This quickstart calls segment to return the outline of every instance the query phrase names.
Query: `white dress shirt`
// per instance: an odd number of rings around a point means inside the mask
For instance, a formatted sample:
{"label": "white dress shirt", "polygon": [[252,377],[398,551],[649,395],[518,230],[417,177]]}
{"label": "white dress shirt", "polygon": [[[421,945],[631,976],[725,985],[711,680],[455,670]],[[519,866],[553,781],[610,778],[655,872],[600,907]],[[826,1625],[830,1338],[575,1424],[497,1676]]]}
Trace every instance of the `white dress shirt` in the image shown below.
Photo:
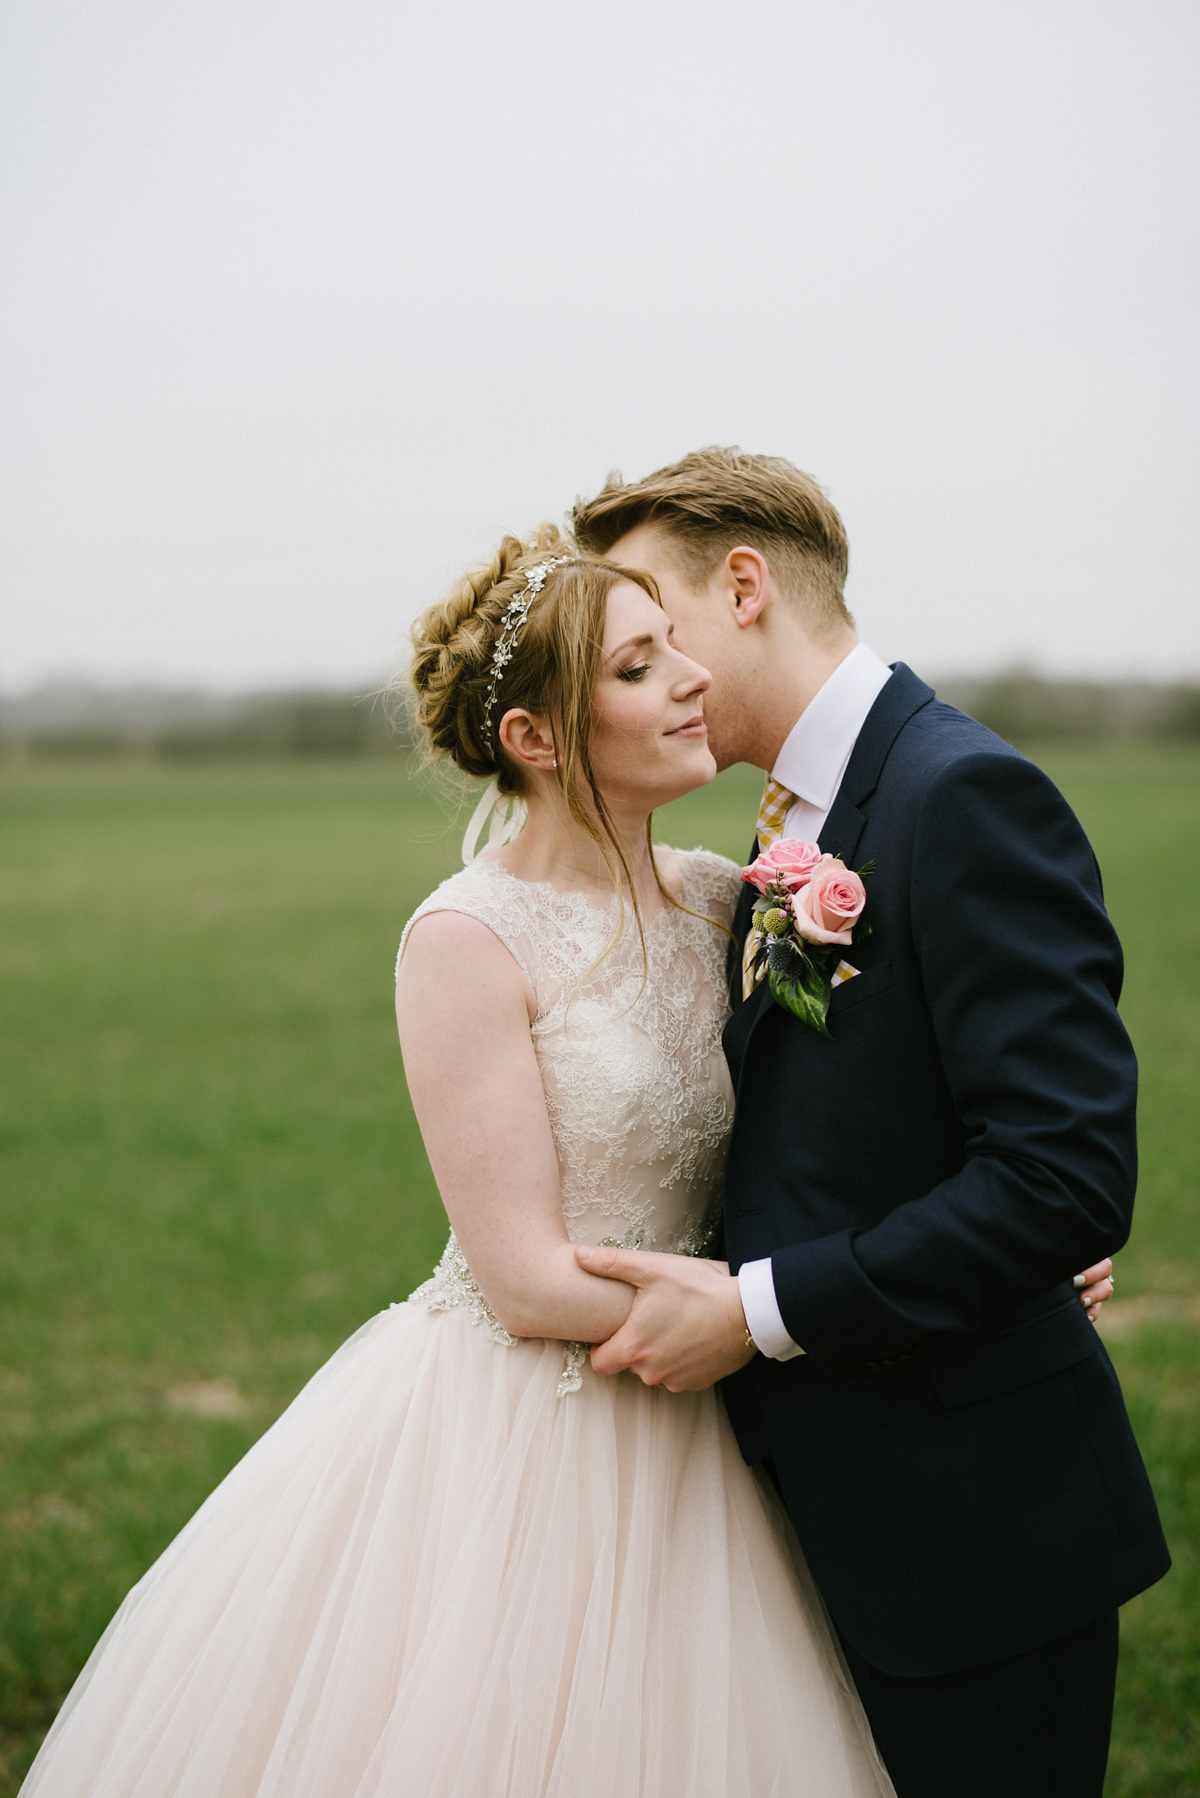
{"label": "white dress shirt", "polygon": [[[770,775],[797,796],[784,820],[784,836],[815,843],[833,804],[863,724],[892,671],[865,644],[859,643],[833,672],[809,704],[786,739]],[[805,1352],[787,1333],[776,1298],[770,1257],[742,1264],[737,1278],[748,1329],[761,1353],[785,1361]]]}

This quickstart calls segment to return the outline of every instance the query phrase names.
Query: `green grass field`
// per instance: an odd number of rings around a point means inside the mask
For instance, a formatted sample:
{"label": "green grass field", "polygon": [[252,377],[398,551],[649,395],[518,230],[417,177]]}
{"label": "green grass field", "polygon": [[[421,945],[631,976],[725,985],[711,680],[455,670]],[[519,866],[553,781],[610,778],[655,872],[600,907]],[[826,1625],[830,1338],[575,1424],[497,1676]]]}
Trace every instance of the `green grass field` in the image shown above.
{"label": "green grass field", "polygon": [[[0,1326],[0,1795],[13,1793],[54,1710],[122,1594],[319,1363],[368,1315],[415,1286],[439,1255],[446,1229],[407,1100],[391,1011],[391,968],[403,919],[433,883],[457,866],[459,831],[398,758],[194,764],[12,763],[0,766],[1,1021],[0,1201],[4,1240]],[[1155,1481],[1176,1560],[1170,1578],[1126,1608],[1110,1794],[1179,1798],[1200,1791],[1200,1164],[1194,1121],[1200,1074],[1200,751],[1149,749],[1058,750],[1041,757],[1077,808],[1096,845],[1129,961],[1124,1012],[1142,1057],[1144,1166],[1138,1219],[1105,1329]],[[749,839],[758,782],[742,769],[663,814],[660,835],[685,846],[700,842],[740,857]]]}

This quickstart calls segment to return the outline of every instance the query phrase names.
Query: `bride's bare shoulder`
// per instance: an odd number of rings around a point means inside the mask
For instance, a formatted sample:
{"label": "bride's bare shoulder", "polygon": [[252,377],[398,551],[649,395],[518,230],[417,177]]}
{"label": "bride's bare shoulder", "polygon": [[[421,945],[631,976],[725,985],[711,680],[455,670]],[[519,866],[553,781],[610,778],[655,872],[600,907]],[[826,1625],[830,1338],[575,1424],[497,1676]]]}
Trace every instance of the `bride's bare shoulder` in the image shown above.
{"label": "bride's bare shoulder", "polygon": [[489,926],[478,918],[462,911],[437,909],[414,918],[401,949],[396,972],[396,1008],[400,1024],[419,1028],[422,1018],[432,1019],[435,1013],[469,1014],[477,1031],[490,1011],[507,1015],[518,1004],[530,1024],[537,1015],[537,1002],[530,982],[513,955]]}
{"label": "bride's bare shoulder", "polygon": [[420,1004],[433,983],[445,994],[463,996],[474,1007],[519,991],[531,1020],[536,1014],[536,1000],[529,975],[500,931],[469,883],[451,879],[434,892],[411,918],[403,934],[396,969],[398,1006]]}
{"label": "bride's bare shoulder", "polygon": [[483,920],[469,912],[449,907],[432,907],[415,915],[406,932],[397,967],[407,964],[409,956],[436,961],[466,956],[473,960],[500,955],[512,961],[511,956],[494,932]]}

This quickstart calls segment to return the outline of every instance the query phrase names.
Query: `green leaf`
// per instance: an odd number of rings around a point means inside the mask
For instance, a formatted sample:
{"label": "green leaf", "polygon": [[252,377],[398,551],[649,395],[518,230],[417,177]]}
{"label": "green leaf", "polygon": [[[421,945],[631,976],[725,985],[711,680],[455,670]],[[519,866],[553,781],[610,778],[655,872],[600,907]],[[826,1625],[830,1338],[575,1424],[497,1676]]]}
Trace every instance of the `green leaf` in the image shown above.
{"label": "green leaf", "polygon": [[809,971],[799,978],[781,976],[772,971],[768,971],[768,984],[772,998],[804,1023],[832,1040],[826,1021],[832,989],[830,974],[813,960],[809,964]]}

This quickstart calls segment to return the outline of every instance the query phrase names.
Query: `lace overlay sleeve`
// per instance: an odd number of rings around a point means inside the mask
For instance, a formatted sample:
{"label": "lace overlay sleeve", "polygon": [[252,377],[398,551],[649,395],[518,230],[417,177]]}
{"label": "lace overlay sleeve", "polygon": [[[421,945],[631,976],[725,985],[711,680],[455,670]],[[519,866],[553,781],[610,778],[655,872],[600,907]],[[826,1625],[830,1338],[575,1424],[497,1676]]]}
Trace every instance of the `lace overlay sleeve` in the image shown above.
{"label": "lace overlay sleeve", "polygon": [[681,858],[685,902],[714,919],[727,929],[731,928],[742,885],[740,866],[725,857],[703,849],[696,849],[689,852],[675,852]]}

